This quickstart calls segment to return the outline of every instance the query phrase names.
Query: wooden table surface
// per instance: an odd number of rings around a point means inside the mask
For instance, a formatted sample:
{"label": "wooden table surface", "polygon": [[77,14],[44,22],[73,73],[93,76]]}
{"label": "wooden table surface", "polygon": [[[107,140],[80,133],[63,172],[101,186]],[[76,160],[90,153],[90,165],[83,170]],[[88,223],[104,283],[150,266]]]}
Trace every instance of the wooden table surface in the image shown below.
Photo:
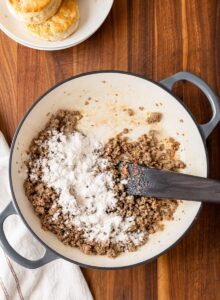
{"label": "wooden table surface", "polygon": [[[160,80],[181,70],[190,71],[200,76],[210,84],[220,96],[220,1],[215,0],[116,0],[110,14],[100,30],[87,41],[76,47],[67,50],[55,52],[43,52],[29,49],[15,43],[1,32],[0,37],[0,128],[10,143],[17,126],[24,113],[37,97],[54,84],[70,76],[84,72],[103,69],[126,70],[142,75],[154,80]],[[145,300],[164,299],[179,300],[220,300],[220,205],[209,204],[204,206],[198,220],[180,243],[160,258],[149,264],[125,270],[107,271],[84,269],[83,271],[94,296],[96,300],[124,299]],[[210,117],[211,111],[206,99],[198,89],[189,84],[178,83],[174,91],[189,106],[199,122],[206,122]],[[210,174],[212,178],[220,179],[220,126],[218,126],[209,139],[207,144],[210,157]]]}

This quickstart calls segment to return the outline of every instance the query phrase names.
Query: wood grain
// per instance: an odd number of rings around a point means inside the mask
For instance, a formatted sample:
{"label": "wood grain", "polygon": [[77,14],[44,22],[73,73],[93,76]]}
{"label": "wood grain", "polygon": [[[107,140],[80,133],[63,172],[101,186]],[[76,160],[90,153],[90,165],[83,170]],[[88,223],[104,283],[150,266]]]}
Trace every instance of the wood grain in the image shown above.
{"label": "wood grain", "polygon": [[[200,76],[210,84],[220,96],[220,1],[213,0],[116,0],[110,14],[100,30],[87,41],[76,47],[62,51],[50,52],[44,52],[28,49],[12,41],[1,32],[0,37],[0,128],[10,142],[18,124],[24,113],[34,100],[52,85],[70,76],[83,72],[103,69],[128,70],[155,80],[160,80],[180,70],[190,71]],[[211,204],[205,205],[197,221],[181,242],[167,253],[154,262],[127,270],[113,271],[106,271],[83,269],[85,275],[94,296],[96,300],[125,299],[152,300],[156,299],[163,300],[216,300],[220,298],[220,206]],[[183,83],[178,83],[173,90],[189,107],[199,122],[205,122],[210,118],[211,110],[205,98],[198,89],[189,84]],[[208,140],[208,149],[210,157],[210,174],[212,178],[220,179],[220,125]]]}

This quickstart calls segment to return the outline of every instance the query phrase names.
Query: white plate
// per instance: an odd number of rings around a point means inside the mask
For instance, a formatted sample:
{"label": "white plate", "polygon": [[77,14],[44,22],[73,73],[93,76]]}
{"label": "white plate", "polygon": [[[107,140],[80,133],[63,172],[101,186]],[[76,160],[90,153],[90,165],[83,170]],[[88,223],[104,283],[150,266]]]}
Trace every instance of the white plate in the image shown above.
{"label": "white plate", "polygon": [[80,16],[80,25],[77,31],[69,37],[62,41],[54,42],[44,41],[34,37],[29,33],[25,27],[25,24],[14,17],[9,11],[7,5],[6,0],[1,1],[0,14],[0,29],[11,38],[17,42],[23,45],[34,49],[51,51],[52,50],[59,50],[68,48],[76,45],[84,41],[90,37],[102,24],[106,18],[109,13],[112,6],[114,0],[78,0],[79,4]]}

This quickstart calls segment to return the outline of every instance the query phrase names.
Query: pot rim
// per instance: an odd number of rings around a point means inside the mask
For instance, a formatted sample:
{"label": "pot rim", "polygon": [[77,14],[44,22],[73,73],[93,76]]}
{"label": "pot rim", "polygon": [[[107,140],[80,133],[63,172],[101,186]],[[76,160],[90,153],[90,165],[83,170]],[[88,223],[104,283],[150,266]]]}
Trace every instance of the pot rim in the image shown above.
{"label": "pot rim", "polygon": [[46,244],[31,228],[27,221],[25,219],[17,203],[17,202],[13,187],[11,169],[12,171],[12,161],[14,149],[15,144],[19,133],[21,128],[25,122],[27,117],[30,113],[40,101],[52,91],[63,84],[69,81],[82,77],[95,74],[108,73],[115,73],[119,74],[130,75],[150,82],[169,93],[173,97],[180,103],[192,119],[200,134],[203,144],[206,156],[206,160],[207,170],[206,174],[208,177],[209,171],[209,160],[208,153],[206,145],[206,141],[203,135],[202,131],[195,118],[195,117],[189,109],[180,98],[173,94],[169,89],[165,87],[159,82],[149,79],[145,77],[129,71],[111,70],[103,70],[99,71],[93,71],[77,74],[79,75],[72,76],[64,80],[59,82],[51,87],[47,91],[37,98],[26,112],[23,117],[18,126],[16,130],[12,141],[9,160],[9,181],[13,204],[16,210],[27,228],[40,243],[47,249],[56,255],[58,257],[82,267],[97,269],[107,270],[111,270],[124,269],[133,267],[152,262],[162,255],[166,253],[180,242],[186,234],[192,227],[198,218],[203,205],[201,201],[201,203],[197,213],[190,225],[176,241],[171,245],[163,251],[149,259],[139,262],[135,264],[118,267],[109,267],[95,266],[81,263],[71,259],[59,253]]}

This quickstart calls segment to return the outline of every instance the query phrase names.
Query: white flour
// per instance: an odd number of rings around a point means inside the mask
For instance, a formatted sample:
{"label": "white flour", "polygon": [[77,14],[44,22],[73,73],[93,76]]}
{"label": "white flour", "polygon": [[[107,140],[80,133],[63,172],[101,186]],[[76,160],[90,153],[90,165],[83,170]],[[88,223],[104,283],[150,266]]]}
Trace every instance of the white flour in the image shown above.
{"label": "white flour", "polygon": [[[109,164],[107,160],[98,157],[97,152],[101,145],[91,140],[80,133],[76,132],[67,138],[64,134],[54,131],[53,136],[49,141],[45,142],[44,146],[48,147],[48,157],[37,161],[35,165],[37,168],[41,167],[43,174],[42,179],[49,187],[53,187],[59,195],[58,201],[63,213],[68,213],[69,217],[66,222],[73,224],[80,229],[84,230],[84,236],[87,240],[104,241],[120,242],[125,243],[131,239],[136,246],[142,241],[144,234],[140,232],[138,233],[131,233],[127,232],[129,228],[134,222],[132,217],[123,219],[114,213],[109,214],[105,212],[109,208],[115,208],[117,201],[114,194],[113,188],[114,184],[112,174],[106,171],[106,166]],[[95,173],[95,166],[99,166],[101,173]],[[58,218],[59,212],[54,214],[53,219]],[[31,176],[36,179],[36,175],[33,170]]]}

